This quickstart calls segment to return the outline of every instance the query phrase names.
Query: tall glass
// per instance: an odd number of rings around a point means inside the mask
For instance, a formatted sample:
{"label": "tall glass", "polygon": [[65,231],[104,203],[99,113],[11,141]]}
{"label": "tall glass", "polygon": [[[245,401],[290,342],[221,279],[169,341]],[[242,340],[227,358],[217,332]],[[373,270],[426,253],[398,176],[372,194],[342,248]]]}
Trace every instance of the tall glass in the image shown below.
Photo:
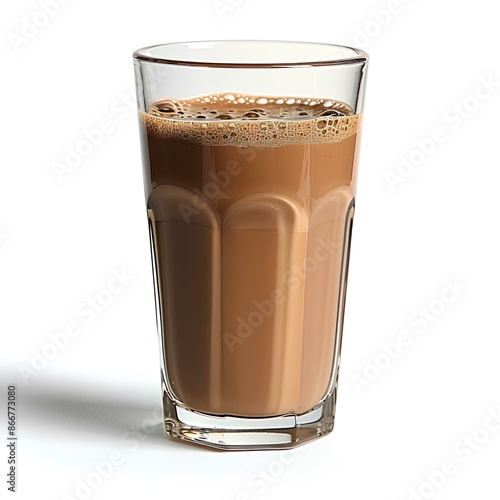
{"label": "tall glass", "polygon": [[314,43],[251,41],[217,41],[159,45],[140,49],[134,55],[145,188],[150,234],[160,349],[165,431],[169,437],[222,449],[272,449],[293,447],[330,432],[333,428],[356,179],[360,129],[368,55],[354,48]]}

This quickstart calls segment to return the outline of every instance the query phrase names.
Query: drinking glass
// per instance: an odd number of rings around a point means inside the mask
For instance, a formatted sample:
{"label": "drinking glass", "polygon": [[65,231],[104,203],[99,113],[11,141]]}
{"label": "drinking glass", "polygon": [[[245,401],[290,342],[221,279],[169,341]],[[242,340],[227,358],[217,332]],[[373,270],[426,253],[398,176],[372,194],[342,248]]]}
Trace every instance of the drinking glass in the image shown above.
{"label": "drinking glass", "polygon": [[206,41],[151,46],[134,52],[145,192],[149,226],[160,351],[165,433],[172,438],[226,450],[292,448],[328,433],[333,429],[351,236],[355,200],[359,144],[368,54],[353,47],[315,43],[268,41]]}

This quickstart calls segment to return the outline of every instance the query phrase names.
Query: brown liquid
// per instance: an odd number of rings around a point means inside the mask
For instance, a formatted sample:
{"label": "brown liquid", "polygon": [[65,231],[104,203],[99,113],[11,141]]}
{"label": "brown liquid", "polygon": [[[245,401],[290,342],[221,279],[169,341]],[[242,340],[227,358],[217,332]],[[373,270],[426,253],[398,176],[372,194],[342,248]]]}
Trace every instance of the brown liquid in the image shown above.
{"label": "brown liquid", "polygon": [[345,105],[336,101],[227,94],[203,96],[183,101],[161,100],[140,116],[149,214],[159,283],[160,319],[166,371],[172,393],[187,406],[205,413],[244,416],[271,416],[292,412],[299,414],[312,409],[326,394],[331,383],[335,346],[339,340],[350,227],[355,187],[356,146],[359,118]]}

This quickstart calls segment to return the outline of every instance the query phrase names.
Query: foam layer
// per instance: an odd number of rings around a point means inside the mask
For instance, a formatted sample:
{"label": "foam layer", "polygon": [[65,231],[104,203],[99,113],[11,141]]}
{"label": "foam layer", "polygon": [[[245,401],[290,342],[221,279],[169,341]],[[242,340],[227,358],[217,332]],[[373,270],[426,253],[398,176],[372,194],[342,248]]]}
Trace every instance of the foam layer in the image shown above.
{"label": "foam layer", "polygon": [[233,146],[276,147],[294,144],[339,142],[356,133],[360,122],[360,115],[353,114],[352,109],[344,103],[330,99],[320,99],[293,97],[268,97],[226,93],[200,96],[182,100],[162,99],[152,104],[148,113],[139,112],[148,134],[167,139],[202,145],[221,146]]}

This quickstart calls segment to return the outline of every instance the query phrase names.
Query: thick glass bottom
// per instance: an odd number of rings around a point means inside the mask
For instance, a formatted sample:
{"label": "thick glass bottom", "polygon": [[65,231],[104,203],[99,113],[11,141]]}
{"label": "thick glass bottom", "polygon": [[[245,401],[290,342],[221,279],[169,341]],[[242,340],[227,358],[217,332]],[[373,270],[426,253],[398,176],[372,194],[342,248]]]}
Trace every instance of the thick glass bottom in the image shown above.
{"label": "thick glass bottom", "polygon": [[167,436],[174,439],[201,445],[222,450],[261,450],[288,449],[296,447],[318,438],[331,432],[334,424],[336,393],[337,388],[335,386],[332,394],[312,409],[300,415],[288,414],[274,417],[252,418],[210,415],[188,409],[170,398],[165,390],[163,398],[165,432]]}

